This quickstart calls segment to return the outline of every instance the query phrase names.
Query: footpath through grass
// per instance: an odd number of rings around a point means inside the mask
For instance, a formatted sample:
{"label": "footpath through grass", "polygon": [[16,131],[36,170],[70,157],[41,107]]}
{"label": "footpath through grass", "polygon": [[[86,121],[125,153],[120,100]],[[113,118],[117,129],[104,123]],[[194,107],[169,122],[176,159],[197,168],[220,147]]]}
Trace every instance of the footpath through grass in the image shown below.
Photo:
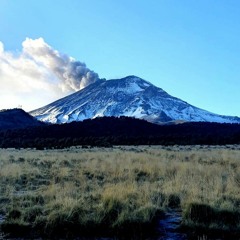
{"label": "footpath through grass", "polygon": [[123,235],[127,232],[133,235],[140,234],[153,229],[155,220],[171,207],[181,209],[183,218],[182,226],[192,229],[201,229],[205,231],[223,230],[238,234],[240,230],[240,146],[217,147],[195,146],[153,147],[143,146],[141,147],[116,147],[107,149],[101,148],[87,149],[75,148],[60,150],[50,150],[40,151],[27,149],[23,150],[5,149],[0,149],[0,216],[4,217],[1,226],[2,231],[7,234],[17,233],[18,235],[35,237],[42,236],[87,236],[95,234]]}

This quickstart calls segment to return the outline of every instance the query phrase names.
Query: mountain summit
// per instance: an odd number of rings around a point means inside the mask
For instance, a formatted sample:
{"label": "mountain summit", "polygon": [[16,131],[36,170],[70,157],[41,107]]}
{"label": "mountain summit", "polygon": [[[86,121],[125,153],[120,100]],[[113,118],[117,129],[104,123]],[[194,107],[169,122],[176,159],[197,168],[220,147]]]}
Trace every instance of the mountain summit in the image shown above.
{"label": "mountain summit", "polygon": [[39,120],[54,123],[63,123],[75,121],[81,121],[85,119],[107,116],[126,116],[144,119],[151,122],[160,123],[175,121],[181,121],[233,123],[240,123],[240,118],[227,116],[218,115],[198,108],[191,105],[184,101],[170,95],[162,89],[155,86],[149,82],[135,76],[129,76],[121,79],[105,80],[100,80],[75,93],[54,102],[48,105],[33,111],[29,113],[34,116]]}

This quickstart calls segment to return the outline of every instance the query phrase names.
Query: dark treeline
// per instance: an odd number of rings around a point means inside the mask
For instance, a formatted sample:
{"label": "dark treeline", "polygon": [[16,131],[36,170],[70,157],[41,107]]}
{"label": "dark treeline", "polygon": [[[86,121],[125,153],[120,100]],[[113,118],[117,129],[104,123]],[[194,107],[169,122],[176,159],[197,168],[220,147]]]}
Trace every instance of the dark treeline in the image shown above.
{"label": "dark treeline", "polygon": [[100,146],[123,145],[175,145],[173,144],[183,145],[204,144],[211,145],[240,144],[240,124],[228,124],[212,123],[196,122],[171,125],[158,125],[147,122],[143,120],[125,117],[116,118],[114,117],[104,117],[91,120],[85,120],[82,122],[73,122],[71,123],[58,125],[58,124],[24,128],[18,129],[0,130],[0,148],[7,148],[11,147],[18,148],[32,148],[34,147],[39,149],[48,148],[61,148],[78,145],[89,146]]}

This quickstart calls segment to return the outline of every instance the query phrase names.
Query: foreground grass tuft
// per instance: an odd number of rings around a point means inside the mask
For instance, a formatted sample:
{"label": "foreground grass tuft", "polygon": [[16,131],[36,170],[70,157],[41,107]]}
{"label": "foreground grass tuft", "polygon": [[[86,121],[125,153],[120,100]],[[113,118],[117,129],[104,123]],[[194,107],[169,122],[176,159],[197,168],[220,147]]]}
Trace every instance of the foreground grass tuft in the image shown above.
{"label": "foreground grass tuft", "polygon": [[183,211],[183,225],[193,228],[216,229],[231,231],[240,231],[240,194],[239,190],[240,176],[240,150],[237,146],[215,147],[198,146],[192,147],[150,147],[115,147],[111,149],[90,149],[74,148],[62,150],[50,150],[40,151],[28,149],[22,150],[9,149],[0,151],[0,214],[6,216],[0,227],[7,233],[16,232],[23,236],[28,234],[32,237],[46,236],[79,236],[95,234],[123,234],[129,231],[133,234],[151,228],[157,217],[161,216],[164,211],[175,208]]}

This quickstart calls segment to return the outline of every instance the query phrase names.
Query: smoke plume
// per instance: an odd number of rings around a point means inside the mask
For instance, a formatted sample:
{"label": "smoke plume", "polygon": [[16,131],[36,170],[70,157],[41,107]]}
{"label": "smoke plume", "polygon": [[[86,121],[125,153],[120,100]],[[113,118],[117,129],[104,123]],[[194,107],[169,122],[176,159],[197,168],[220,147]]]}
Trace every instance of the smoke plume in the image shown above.
{"label": "smoke plume", "polygon": [[[99,80],[98,74],[88,68],[84,62],[77,61],[73,58],[54,49],[45,42],[43,38],[35,39],[26,38],[26,39],[22,44],[22,51],[18,53],[4,50],[4,46],[2,42],[0,42],[0,102],[4,101],[1,96],[5,96],[5,98],[12,99],[10,102],[13,102],[13,99],[18,99],[20,103],[24,102],[23,97],[24,95],[25,99],[32,99],[32,102],[41,100],[42,104],[44,104],[44,98],[49,102],[72,92],[77,91],[98,80]],[[34,106],[30,107],[28,108],[36,108]],[[0,103],[0,109],[2,107]]]}

